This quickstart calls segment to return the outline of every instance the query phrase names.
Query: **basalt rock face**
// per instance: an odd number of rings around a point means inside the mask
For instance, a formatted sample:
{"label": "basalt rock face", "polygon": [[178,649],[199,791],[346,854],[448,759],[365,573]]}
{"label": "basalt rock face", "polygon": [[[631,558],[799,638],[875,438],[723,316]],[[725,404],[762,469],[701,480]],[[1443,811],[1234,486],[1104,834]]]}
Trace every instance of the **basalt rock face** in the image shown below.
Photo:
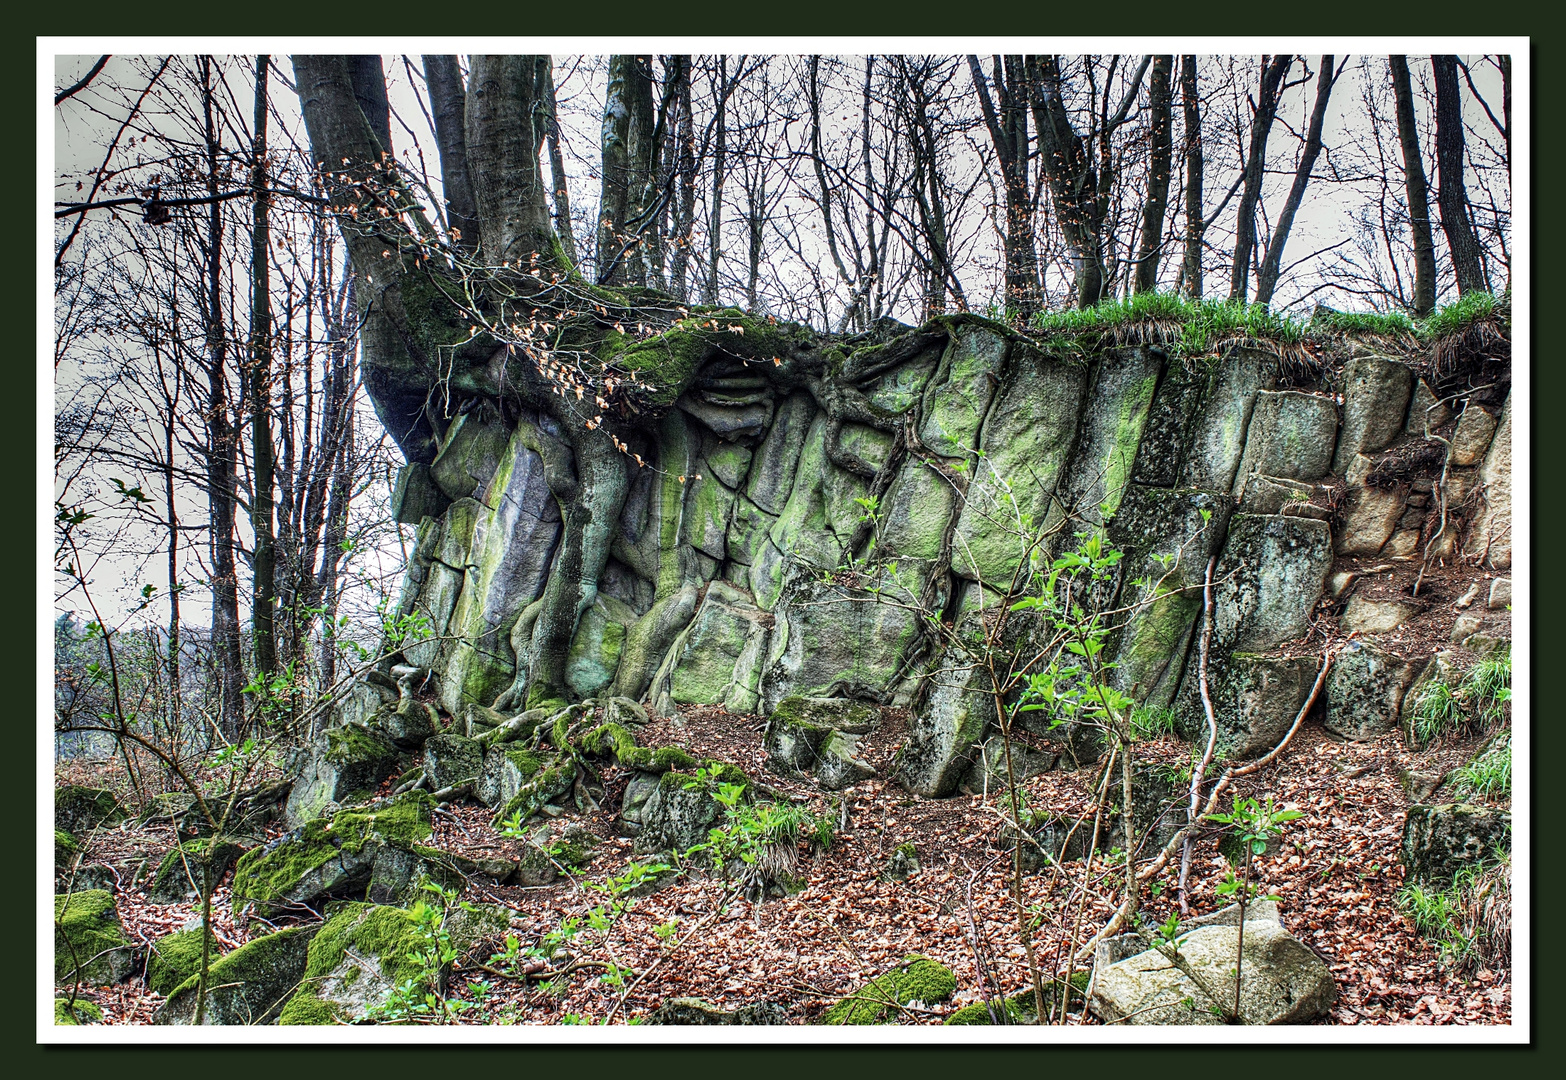
{"label": "basalt rock face", "polygon": [[[583,507],[559,502],[548,479],[559,466],[540,454],[553,420],[533,412],[476,407],[448,427],[433,463],[408,466],[397,500],[404,521],[420,514],[400,610],[423,615],[431,641],[406,649],[406,663],[431,670],[440,712],[461,719],[476,705],[508,716],[539,705],[528,667],[554,576],[570,572],[585,582],[561,686],[548,694],[641,700],[662,713],[683,705],[722,705],[731,713],[768,714],[788,697],[843,698],[910,708],[909,735],[895,767],[907,789],[930,797],[950,794],[986,768],[982,746],[995,725],[984,674],[937,644],[928,615],[967,634],[1004,600],[1027,555],[1007,523],[1058,524],[1047,557],[1098,529],[1126,553],[1103,599],[1135,612],[1109,639],[1117,683],[1140,703],[1176,710],[1179,728],[1206,736],[1196,673],[1205,569],[1216,558],[1209,678],[1226,750],[1241,757],[1266,751],[1309,695],[1321,649],[1305,644],[1336,557],[1407,558],[1438,506],[1417,452],[1447,454],[1409,414],[1433,399],[1411,366],[1364,356],[1319,386],[1282,383],[1276,356],[1241,347],[1207,361],[1179,362],[1154,345],[1063,356],[984,318],[943,317],[915,331],[829,344],[821,375],[709,350],[672,399],[639,420],[639,441],[626,456],[597,572],[561,565],[575,549],[561,539]],[[1484,418],[1431,414],[1461,429],[1447,480],[1447,506],[1476,491],[1475,528],[1434,540],[1503,568],[1509,562],[1510,416],[1496,405]],[[1044,759],[1071,769],[1097,757],[1068,732],[1039,732]]]}

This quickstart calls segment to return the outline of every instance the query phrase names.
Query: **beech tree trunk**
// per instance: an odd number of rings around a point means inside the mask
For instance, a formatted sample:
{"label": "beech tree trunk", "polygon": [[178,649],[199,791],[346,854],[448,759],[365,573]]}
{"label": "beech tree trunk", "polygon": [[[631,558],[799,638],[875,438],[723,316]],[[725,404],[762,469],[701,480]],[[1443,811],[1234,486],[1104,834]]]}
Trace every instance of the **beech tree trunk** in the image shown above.
{"label": "beech tree trunk", "polygon": [[1406,55],[1389,56],[1394,93],[1398,134],[1404,166],[1408,208],[1415,267],[1413,308],[1415,316],[1424,316],[1434,311],[1436,295],[1436,273],[1428,191],[1414,108],[1410,74]]}
{"label": "beech tree trunk", "polygon": [[235,487],[237,436],[230,416],[227,389],[227,339],[223,313],[222,256],[223,223],[220,203],[216,199],[219,187],[218,134],[214,112],[211,57],[200,57],[208,196],[214,200],[210,203],[206,241],[207,281],[206,339],[208,392],[206,425],[208,430],[207,475],[209,509],[209,546],[212,572],[211,634],[220,692],[220,725],[226,738],[237,739],[243,726],[243,664],[234,545],[236,493]]}
{"label": "beech tree trunk", "polygon": [[1154,57],[1149,86],[1150,134],[1150,150],[1148,192],[1143,210],[1141,239],[1138,249],[1134,286],[1137,293],[1153,291],[1156,287],[1169,187],[1172,152],[1172,110],[1171,77],[1174,59],[1172,54]]}
{"label": "beech tree trunk", "polygon": [[1181,276],[1184,295],[1200,300],[1203,292],[1203,239],[1205,228],[1203,201],[1203,153],[1196,56],[1182,55],[1181,90],[1184,126],[1186,174],[1185,187],[1185,243]]}
{"label": "beech tree trunk", "polygon": [[1028,88],[1021,55],[992,56],[995,96],[993,101],[978,57],[970,54],[967,59],[974,86],[1002,175],[1006,202],[1006,226],[1004,244],[1007,309],[1025,321],[1037,313],[1039,287],[1036,253],[1033,240],[1032,203],[1029,176]]}
{"label": "beech tree trunk", "polygon": [[1442,226],[1447,238],[1460,295],[1488,290],[1488,286],[1481,262],[1479,244],[1468,215],[1468,203],[1464,176],[1465,160],[1465,141],[1459,88],[1457,81],[1457,58],[1451,55],[1432,55],[1436,96],[1436,132],[1438,179],[1438,197]]}
{"label": "beech tree trunk", "polygon": [[254,666],[261,675],[271,675],[277,666],[274,620],[276,597],[276,554],[274,534],[274,456],[271,417],[272,320],[270,296],[269,253],[270,241],[267,166],[268,75],[270,56],[258,55],[255,67],[253,210],[251,257],[252,292],[250,365],[247,375],[252,447],[253,493],[250,516],[255,543],[252,583],[252,629]]}
{"label": "beech tree trunk", "polygon": [[459,251],[475,252],[478,244],[478,224],[471,179],[469,175],[465,139],[465,90],[458,57],[445,55],[425,55],[422,59],[431,102],[431,108],[440,163],[447,225],[456,235],[452,241]]}

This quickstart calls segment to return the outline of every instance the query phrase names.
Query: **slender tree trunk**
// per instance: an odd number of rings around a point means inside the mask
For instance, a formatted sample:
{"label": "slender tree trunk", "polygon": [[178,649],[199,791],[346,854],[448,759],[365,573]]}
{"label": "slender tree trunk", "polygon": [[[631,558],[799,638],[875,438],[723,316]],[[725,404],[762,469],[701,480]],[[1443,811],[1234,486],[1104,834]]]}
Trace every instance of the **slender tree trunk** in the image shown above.
{"label": "slender tree trunk", "polygon": [[1436,96],[1436,134],[1438,177],[1438,200],[1443,230],[1447,237],[1460,295],[1488,289],[1481,261],[1479,244],[1468,217],[1468,204],[1464,174],[1465,163],[1464,132],[1455,55],[1434,55],[1432,59]]}
{"label": "slender tree trunk", "polygon": [[597,248],[600,285],[646,285],[645,262],[638,248],[644,241],[638,236],[647,225],[639,219],[646,208],[640,202],[645,190],[653,121],[650,56],[618,54],[610,57],[601,139],[602,178]]}
{"label": "slender tree trunk", "polygon": [[697,169],[691,81],[692,59],[691,55],[678,55],[673,58],[674,63],[669,77],[676,80],[674,103],[678,110],[678,120],[674,127],[674,164],[676,171],[676,205],[673,217],[672,241],[674,250],[670,259],[670,291],[680,301],[689,301],[688,279],[695,211],[695,190]]}
{"label": "slender tree trunk", "polygon": [[1271,303],[1282,268],[1282,257],[1294,219],[1301,203],[1315,163],[1321,151],[1324,117],[1334,83],[1334,56],[1325,54],[1321,59],[1315,98],[1304,144],[1291,189],[1276,224],[1258,275],[1256,302],[1264,305]]}
{"label": "slender tree trunk", "polygon": [[[209,541],[212,570],[212,638],[220,690],[220,724],[227,739],[237,738],[243,722],[243,664],[238,611],[238,589],[234,553],[236,437],[229,413],[227,390],[227,341],[223,317],[222,256],[223,225],[220,201],[210,203],[206,243],[207,267],[206,333],[208,392],[206,425],[208,432]],[[201,70],[208,196],[217,196],[219,188],[218,139],[212,78],[212,57],[202,57],[199,62]]]}
{"label": "slender tree trunk", "polygon": [[723,194],[726,175],[727,137],[726,106],[728,91],[726,57],[719,55],[718,60],[718,81],[721,89],[718,97],[714,122],[713,167],[708,230],[709,245],[703,302],[712,306],[718,302],[718,278],[721,253]]}
{"label": "slender tree trunk", "polygon": [[447,224],[457,234],[453,244],[457,249],[472,254],[477,248],[479,237],[476,209],[467,159],[465,132],[466,94],[458,58],[454,55],[425,55],[422,59],[429,94],[441,169]]}
{"label": "slender tree trunk", "polygon": [[1201,299],[1203,292],[1203,239],[1205,228],[1203,201],[1203,153],[1196,56],[1182,55],[1181,89],[1184,124],[1186,173],[1185,190],[1185,243],[1182,270],[1183,292],[1192,299]]}
{"label": "slender tree trunk", "polygon": [[1231,270],[1229,300],[1245,302],[1249,289],[1249,278],[1255,243],[1256,215],[1264,172],[1268,137],[1275,116],[1282,83],[1293,60],[1292,55],[1282,54],[1267,59],[1262,74],[1245,167],[1242,195],[1237,214],[1235,245]]}
{"label": "slender tree trunk", "polygon": [[1169,190],[1172,152],[1172,106],[1171,79],[1174,56],[1161,54],[1153,59],[1149,89],[1150,131],[1150,152],[1148,192],[1143,210],[1142,231],[1137,257],[1134,285],[1136,293],[1156,290],[1160,251]]}
{"label": "slender tree trunk", "polygon": [[1398,135],[1404,164],[1410,227],[1415,262],[1414,315],[1423,316],[1434,312],[1436,295],[1436,273],[1427,184],[1417,126],[1407,56],[1394,55],[1389,57],[1394,92]]}
{"label": "slender tree trunk", "polygon": [[547,118],[546,134],[553,189],[555,231],[561,247],[574,268],[579,257],[576,246],[571,213],[569,191],[561,145],[552,57],[547,57],[548,66],[545,87]]}
{"label": "slender tree trunk", "polygon": [[252,444],[253,493],[250,518],[255,544],[253,563],[252,608],[253,660],[258,672],[268,676],[276,670],[276,643],[274,621],[276,594],[276,555],[274,537],[274,454],[271,421],[271,374],[272,360],[267,173],[268,72],[270,56],[257,55],[255,70],[253,213],[251,253],[252,269],[251,354],[247,378]]}
{"label": "slender tree trunk", "polygon": [[992,58],[996,103],[992,101],[978,56],[968,55],[967,60],[984,119],[989,130],[1002,176],[1006,201],[1006,228],[1004,239],[1007,309],[1026,322],[1038,311],[1038,274],[1032,231],[1032,200],[1029,181],[1028,90],[1021,55]]}

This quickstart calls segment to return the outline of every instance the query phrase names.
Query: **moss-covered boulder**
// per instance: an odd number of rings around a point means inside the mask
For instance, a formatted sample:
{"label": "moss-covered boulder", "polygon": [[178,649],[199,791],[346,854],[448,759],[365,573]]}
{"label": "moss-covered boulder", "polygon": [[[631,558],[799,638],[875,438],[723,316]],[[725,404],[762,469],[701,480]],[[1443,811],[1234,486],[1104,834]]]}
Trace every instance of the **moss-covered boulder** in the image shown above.
{"label": "moss-covered boulder", "polygon": [[98,826],[116,824],[125,819],[126,812],[112,792],[106,789],[71,785],[66,785],[55,788],[55,828],[74,833],[82,833]]}
{"label": "moss-covered boulder", "polygon": [[370,727],[384,734],[398,748],[411,751],[416,750],[431,736],[439,730],[438,713],[433,705],[405,696],[394,705],[386,705],[376,711],[368,722]]}
{"label": "moss-covered boulder", "polygon": [[63,869],[69,867],[81,849],[75,837],[68,831],[56,829],[54,834],[55,844],[55,869]]}
{"label": "moss-covered boulder", "polygon": [[[212,1025],[262,1025],[274,1023],[282,1008],[299,985],[305,972],[309,945],[318,927],[293,927],[251,941],[210,966],[204,1023]],[[193,1025],[196,1017],[198,976],[191,976],[173,990],[153,1021],[160,1025]]]}
{"label": "moss-covered boulder", "polygon": [[385,733],[362,724],[351,724],[327,730],[312,743],[309,756],[288,798],[285,820],[289,826],[295,828],[318,816],[332,803],[342,803],[354,795],[371,793],[398,765],[398,748]]}
{"label": "moss-covered boulder", "polygon": [[362,895],[368,887],[373,900],[391,899],[407,890],[414,875],[441,856],[421,844],[430,834],[434,799],[426,792],[416,791],[367,807],[340,811],[329,818],[317,818],[264,848],[255,849],[238,859],[232,889],[237,904],[254,904],[264,910],[279,911],[338,895]]}
{"label": "moss-covered boulder", "polygon": [[[199,973],[202,950],[202,934],[199,927],[170,934],[156,940],[150,947],[146,968],[146,977],[149,988],[167,997],[184,982]],[[222,958],[221,945],[213,937],[209,950],[209,966]]]}
{"label": "moss-covered boulder", "polygon": [[300,988],[283,1009],[278,1022],[283,1025],[320,1024],[358,1021],[400,986],[413,982],[422,990],[439,988],[425,986],[423,967],[409,956],[426,945],[416,919],[407,909],[354,902],[343,907],[325,923],[310,944],[308,958]]}
{"label": "moss-covered boulder", "polygon": [[[419,989],[444,990],[445,968],[433,974],[438,986],[429,987],[430,975],[410,954],[428,947],[433,926],[421,926],[420,913],[431,911],[418,905],[409,908],[349,902],[330,909],[328,918],[310,944],[304,976],[298,990],[279,1014],[279,1025],[322,1025],[360,1021],[385,1002],[392,992],[411,983]],[[483,943],[499,941],[509,927],[509,911],[485,904],[445,911],[441,928],[459,957],[468,955]]]}
{"label": "moss-covered boulder", "polygon": [[[687,850],[707,840],[711,829],[720,823],[723,815],[721,806],[713,797],[707,786],[690,774],[672,771],[661,775],[656,789],[650,793],[639,809],[640,827],[633,849],[640,853]],[[707,762],[718,782],[744,784],[746,780],[742,770],[716,762]]]}
{"label": "moss-covered boulder", "polygon": [[524,785],[543,768],[543,759],[539,752],[517,744],[502,744],[488,748],[475,792],[477,798],[487,806],[498,808],[517,796]]}
{"label": "moss-covered boulder", "polygon": [[563,755],[539,766],[536,772],[518,787],[516,793],[502,804],[492,820],[497,824],[512,821],[525,822],[545,806],[570,790],[577,776],[576,764],[570,756]]}
{"label": "moss-covered boulder", "polygon": [[113,895],[106,890],[97,889],[55,896],[55,978],[57,983],[64,984],[78,981],[86,985],[106,985],[119,982],[130,975],[137,966],[136,947],[123,930]]}
{"label": "moss-covered boulder", "polygon": [[432,788],[436,791],[470,782],[476,785],[483,771],[484,753],[480,744],[472,739],[457,735],[438,735],[427,740],[424,745],[424,766]]}
{"label": "moss-covered boulder", "polygon": [[1441,887],[1448,886],[1457,873],[1495,859],[1510,850],[1511,832],[1511,814],[1504,810],[1458,802],[1436,805],[1418,804],[1408,807],[1399,856],[1410,879],[1429,882]]}
{"label": "moss-covered boulder", "polygon": [[103,1023],[103,1014],[101,1008],[93,1002],[78,996],[73,1003],[65,997],[55,999],[54,1023],[58,1026],[76,1026]]}
{"label": "moss-covered boulder", "polygon": [[898,1007],[918,1002],[927,1006],[949,1000],[956,988],[956,979],[951,970],[938,962],[920,956],[910,956],[901,964],[873,980],[835,1004],[820,1018],[819,1023],[831,1025],[863,1025],[899,1022],[903,1017]]}
{"label": "moss-covered boulder", "polygon": [[174,847],[162,858],[147,890],[148,899],[156,903],[174,903],[200,894],[204,876],[208,876],[214,884],[221,879],[247,848],[228,840],[209,838],[185,841]]}

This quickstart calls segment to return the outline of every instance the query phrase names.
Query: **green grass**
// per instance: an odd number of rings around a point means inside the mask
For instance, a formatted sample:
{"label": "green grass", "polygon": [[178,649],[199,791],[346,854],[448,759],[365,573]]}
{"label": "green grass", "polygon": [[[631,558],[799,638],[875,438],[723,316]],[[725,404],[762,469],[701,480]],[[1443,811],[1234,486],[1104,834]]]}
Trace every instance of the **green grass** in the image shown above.
{"label": "green grass", "polygon": [[1311,332],[1324,332],[1341,334],[1368,335],[1391,338],[1408,338],[1411,344],[1419,329],[1412,318],[1403,312],[1348,312],[1324,311],[1312,317],[1310,325]]}
{"label": "green grass", "polygon": [[1173,733],[1175,728],[1176,714],[1172,707],[1154,708],[1143,706],[1134,709],[1131,718],[1131,725],[1134,737],[1140,740],[1153,740]]}
{"label": "green grass", "polygon": [[1104,301],[1086,310],[1069,309],[1035,315],[1031,328],[1043,336],[1047,345],[1086,353],[1107,347],[1146,344],[1164,345],[1183,359],[1214,355],[1229,345],[1249,343],[1293,349],[1302,345],[1308,336],[1367,335],[1400,341],[1411,347],[1465,331],[1480,321],[1496,317],[1505,319],[1508,298],[1473,292],[1418,321],[1403,312],[1349,312],[1323,311],[1305,322],[1257,305],[1236,301],[1194,300],[1169,293],[1153,292]]}
{"label": "green grass", "polygon": [[1464,731],[1493,729],[1505,721],[1510,700],[1511,659],[1508,651],[1476,663],[1455,680],[1432,679],[1421,688],[1413,705],[1412,728],[1416,742],[1425,745],[1436,739]]}
{"label": "green grass", "polygon": [[1512,783],[1512,757],[1509,737],[1505,737],[1495,746],[1453,773],[1451,779],[1454,792],[1461,797],[1491,799],[1510,795]]}
{"label": "green grass", "polygon": [[1305,339],[1307,324],[1276,313],[1260,305],[1211,300],[1192,300],[1172,294],[1153,292],[1103,302],[1086,310],[1070,309],[1036,316],[1032,327],[1045,337],[1047,345],[1087,352],[1107,347],[1147,344],[1166,345],[1178,358],[1187,359],[1215,355],[1228,345],[1255,344],[1297,350]]}
{"label": "green grass", "polygon": [[1459,872],[1449,887],[1442,889],[1417,883],[1406,886],[1396,895],[1399,906],[1414,922],[1419,935],[1438,944],[1443,965],[1469,974],[1481,967],[1499,968],[1509,965],[1511,937],[1510,855],[1497,851],[1493,859]]}
{"label": "green grass", "polygon": [[1419,323],[1420,336],[1428,341],[1464,331],[1477,321],[1497,315],[1502,302],[1492,294],[1474,292],[1462,297],[1456,301],[1440,308]]}

